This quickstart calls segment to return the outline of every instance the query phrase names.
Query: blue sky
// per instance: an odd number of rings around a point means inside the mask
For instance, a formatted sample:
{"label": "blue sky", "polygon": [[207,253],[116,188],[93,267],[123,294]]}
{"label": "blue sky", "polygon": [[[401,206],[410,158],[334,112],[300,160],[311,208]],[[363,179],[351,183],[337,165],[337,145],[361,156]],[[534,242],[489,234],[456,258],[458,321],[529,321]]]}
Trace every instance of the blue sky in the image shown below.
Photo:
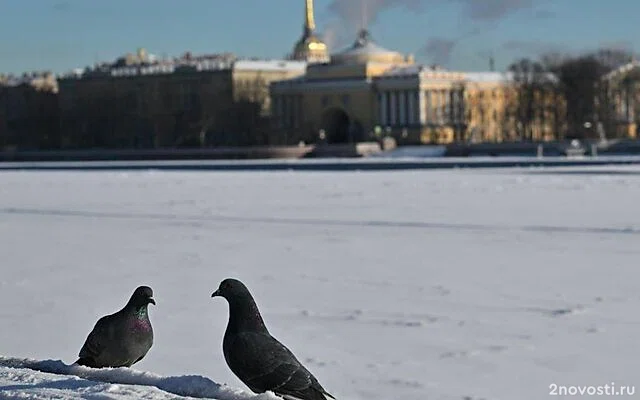
{"label": "blue sky", "polygon": [[[156,55],[179,55],[188,50],[194,53],[210,53],[230,51],[242,56],[278,58],[289,52],[301,33],[304,0],[0,0],[0,72],[15,73],[27,70],[51,70],[59,72],[93,63],[98,60],[109,60],[142,46]],[[316,0],[316,20],[319,32],[327,34],[333,50],[338,50],[352,41],[355,32],[364,18],[375,39],[385,47],[416,55],[421,63],[439,62],[452,70],[487,70],[489,53],[494,55],[497,69],[504,69],[516,58],[526,56],[534,57],[549,50],[577,52],[604,46],[622,47],[640,51],[640,1],[632,0]],[[365,13],[360,5],[365,1]]]}

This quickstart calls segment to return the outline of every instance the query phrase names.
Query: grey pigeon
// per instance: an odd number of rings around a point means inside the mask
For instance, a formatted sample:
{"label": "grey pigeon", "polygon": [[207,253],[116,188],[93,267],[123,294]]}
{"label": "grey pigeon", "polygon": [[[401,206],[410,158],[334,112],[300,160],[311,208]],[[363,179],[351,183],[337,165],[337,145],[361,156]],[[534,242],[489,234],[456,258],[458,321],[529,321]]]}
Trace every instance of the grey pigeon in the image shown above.
{"label": "grey pigeon", "polygon": [[113,314],[105,316],[99,319],[90,333],[79,353],[79,359],[75,362],[80,365],[96,368],[113,367],[129,367],[142,359],[153,345],[153,332],[148,313],[148,304],[156,304],[153,298],[153,290],[147,286],[140,286],[135,290],[127,304],[119,311]]}
{"label": "grey pigeon", "polygon": [[246,286],[241,282],[235,279],[225,279],[220,284],[218,289],[213,293],[212,297],[221,296],[229,302],[229,319],[223,341],[223,351],[226,362],[233,373],[255,393],[262,393],[266,391],[271,391],[287,400],[325,400],[329,397],[335,399],[332,395],[326,392],[315,377],[302,365],[288,348],[271,336],[265,325],[255,301]]}

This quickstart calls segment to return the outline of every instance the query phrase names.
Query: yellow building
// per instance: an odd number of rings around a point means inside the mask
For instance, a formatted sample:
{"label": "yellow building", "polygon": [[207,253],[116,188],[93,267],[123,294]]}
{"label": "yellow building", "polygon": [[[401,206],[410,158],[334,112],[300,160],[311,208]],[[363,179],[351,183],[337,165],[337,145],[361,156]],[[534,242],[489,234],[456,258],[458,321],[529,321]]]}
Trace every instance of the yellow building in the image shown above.
{"label": "yellow building", "polygon": [[[287,143],[324,141],[336,143],[377,139],[382,136],[393,136],[400,144],[449,143],[453,141],[482,142],[525,140],[551,140],[560,128],[559,123],[564,106],[553,91],[528,95],[540,97],[534,110],[524,110],[524,101],[519,86],[512,72],[460,72],[416,64],[412,56],[386,49],[377,44],[366,30],[362,30],[351,46],[330,56],[326,62],[309,63],[304,76],[272,83],[270,89],[274,127]],[[305,36],[296,44],[297,54],[302,54],[309,49],[305,38],[316,37],[308,34],[314,29],[312,3],[307,1],[305,21]]]}
{"label": "yellow building", "polygon": [[412,60],[398,53],[384,49],[373,42],[366,31],[362,31],[353,45],[347,49],[331,56],[331,62],[308,64],[305,75],[297,78],[271,83],[272,115],[275,122],[275,128],[285,136],[287,142],[294,143],[298,141],[315,141],[319,135],[327,135],[326,139],[333,142],[357,141],[365,139],[368,131],[372,129],[377,113],[376,99],[372,92],[372,79],[393,67],[411,64]]}
{"label": "yellow building", "polygon": [[58,83],[54,75],[48,72],[44,73],[25,74],[19,77],[0,76],[0,150],[18,149],[25,150],[59,148]]}
{"label": "yellow building", "polygon": [[187,53],[179,58],[159,60],[140,49],[135,55],[129,54],[111,63],[98,65],[93,68],[79,70],[60,79],[60,112],[64,146],[73,147],[124,148],[148,148],[159,147],[240,145],[269,143],[270,128],[268,120],[271,107],[268,87],[270,82],[294,77],[304,74],[307,62],[291,60],[240,60],[229,54],[205,55],[197,56]]}
{"label": "yellow building", "polygon": [[328,63],[308,65],[304,76],[288,80],[275,82],[271,85],[272,111],[276,129],[280,130],[288,142],[303,141],[353,142],[373,139],[382,135],[389,135],[404,143],[446,143],[456,140],[495,140],[504,136],[501,124],[507,99],[508,76],[500,73],[465,73],[418,65],[411,56],[383,48],[373,41],[367,30],[362,30],[351,47],[332,55]]}
{"label": "yellow building", "polygon": [[556,95],[558,91],[541,91],[532,93],[535,106],[526,125],[522,126],[522,116],[518,114],[523,106],[519,97],[520,90],[511,72],[456,72],[417,65],[392,69],[374,79],[373,90],[380,99],[379,123],[385,131],[398,138],[399,142],[416,143],[493,142],[524,140],[552,140],[557,126],[558,116],[564,108]]}
{"label": "yellow building", "polygon": [[610,109],[609,118],[603,122],[602,127],[603,132],[607,137],[624,138],[635,138],[639,137],[640,113],[640,67],[640,61],[634,60],[610,72],[602,78],[608,89],[608,100]]}

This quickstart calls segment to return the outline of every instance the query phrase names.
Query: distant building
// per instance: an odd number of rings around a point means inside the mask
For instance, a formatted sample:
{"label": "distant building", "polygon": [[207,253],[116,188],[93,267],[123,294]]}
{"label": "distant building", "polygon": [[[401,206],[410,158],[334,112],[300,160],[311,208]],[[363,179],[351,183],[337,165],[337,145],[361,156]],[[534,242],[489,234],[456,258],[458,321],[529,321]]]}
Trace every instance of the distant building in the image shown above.
{"label": "distant building", "polygon": [[66,75],[59,80],[60,94],[61,125],[66,147],[138,148],[189,146],[243,145],[269,142],[269,113],[271,108],[268,88],[271,81],[291,78],[305,73],[306,62],[278,60],[240,60],[230,53],[197,56],[187,53],[179,58],[165,60],[149,55],[145,50],[139,50],[135,55],[129,54],[110,64],[101,64]]}
{"label": "distant building", "polygon": [[295,143],[299,141],[317,141],[320,135],[324,135],[329,142],[353,142],[367,139],[370,131],[377,125],[379,117],[377,99],[373,87],[373,79],[394,68],[407,66],[413,63],[412,59],[395,52],[384,49],[373,42],[366,31],[362,31],[353,45],[349,48],[333,55],[328,63],[318,64],[309,64],[305,75],[285,81],[274,82],[271,86],[273,113],[277,128],[286,138],[286,142]]}
{"label": "distant building", "polygon": [[[271,90],[275,127],[288,143],[325,141],[339,143],[376,139],[382,136],[393,136],[400,143],[414,144],[435,143],[449,143],[455,141],[491,141],[518,140],[517,119],[511,112],[517,99],[513,76],[509,73],[490,72],[468,73],[445,70],[436,66],[430,67],[416,64],[413,57],[383,48],[372,39],[368,31],[362,29],[352,46],[331,55],[329,63],[309,64],[306,75],[272,83]],[[533,129],[535,139],[540,140],[552,137],[554,125],[540,117]]]}
{"label": "distant building", "polygon": [[59,143],[59,133],[58,84],[54,75],[50,73],[30,73],[19,77],[9,76],[0,76],[0,150],[25,149],[57,148]]}
{"label": "distant building", "polygon": [[610,72],[599,83],[595,109],[583,124],[582,115],[568,123],[567,91],[552,74],[530,78],[514,72],[461,72],[417,64],[413,57],[380,46],[365,29],[361,30],[352,45],[330,55],[329,50],[316,31],[313,0],[305,0],[303,32],[287,60],[239,59],[232,53],[195,55],[188,52],[176,58],[158,57],[141,48],[108,63],[101,63],[57,77],[47,73],[25,74],[20,77],[0,75],[0,149],[88,148],[141,148],[296,144],[300,142],[346,143],[392,137],[401,144],[467,142],[536,141],[568,137],[613,138],[637,137],[640,118],[640,63],[633,61]]}
{"label": "distant building", "polygon": [[[640,116],[640,61],[634,60],[608,73],[602,78],[608,89],[608,96],[610,100],[611,115],[606,121],[601,121],[603,128],[603,132],[609,137],[629,137],[636,138],[639,136]],[[595,128],[598,128],[597,121]]]}

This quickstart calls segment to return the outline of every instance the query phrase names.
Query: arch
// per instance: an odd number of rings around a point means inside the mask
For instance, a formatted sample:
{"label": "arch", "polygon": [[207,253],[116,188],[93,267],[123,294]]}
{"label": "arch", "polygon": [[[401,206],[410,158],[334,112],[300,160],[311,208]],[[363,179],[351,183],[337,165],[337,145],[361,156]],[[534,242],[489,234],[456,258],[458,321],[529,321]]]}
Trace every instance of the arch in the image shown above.
{"label": "arch", "polygon": [[321,127],[325,132],[327,143],[346,143],[351,142],[351,130],[350,132],[351,121],[347,113],[342,108],[330,108],[323,113]]}

